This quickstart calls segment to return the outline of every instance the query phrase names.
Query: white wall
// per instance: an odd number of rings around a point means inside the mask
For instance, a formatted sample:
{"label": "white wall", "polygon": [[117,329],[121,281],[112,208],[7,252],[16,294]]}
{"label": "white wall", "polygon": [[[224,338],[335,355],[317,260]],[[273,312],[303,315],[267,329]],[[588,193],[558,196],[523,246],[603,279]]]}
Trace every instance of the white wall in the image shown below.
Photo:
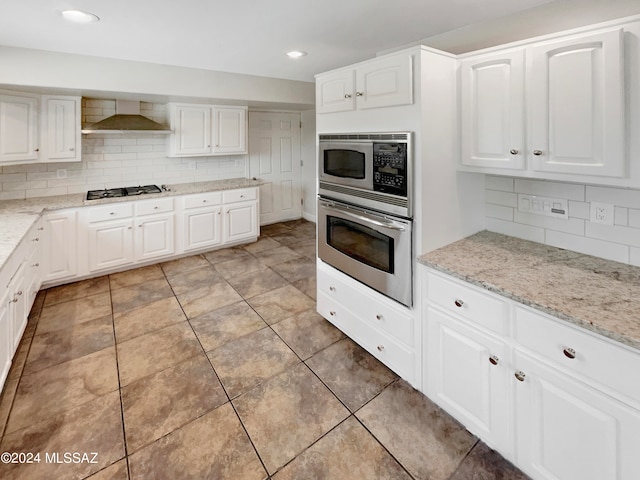
{"label": "white wall", "polygon": [[301,172],[301,183],[303,199],[303,218],[315,222],[316,220],[316,207],[317,209],[316,196],[317,160],[316,137],[316,121],[315,110],[308,110],[301,112],[302,125],[301,142],[303,164]]}
{"label": "white wall", "polygon": [[86,92],[121,92],[131,95],[154,95],[176,100],[185,99],[214,99],[218,101],[239,102],[251,106],[272,106],[276,108],[305,109],[315,106],[315,92],[313,83],[164,65],[19,48],[0,46],[0,84],[22,86],[63,89],[75,91],[85,96],[91,96]]}
{"label": "white wall", "polygon": [[[640,191],[622,188],[606,187],[550,181],[543,181],[494,176],[486,176],[485,184],[486,228],[492,231],[624,263],[640,266]],[[517,193],[568,199],[568,220],[523,213],[517,210]],[[590,222],[590,202],[608,203],[615,205],[615,217],[613,227]]]}
{"label": "white wall", "polygon": [[[92,134],[82,136],[82,162],[21,165],[0,167],[0,200],[50,196],[85,192],[89,190],[148,184],[171,184],[245,177],[248,164],[246,155],[211,157],[172,158],[166,157],[168,136],[157,134],[136,134],[118,135]],[[115,100],[83,99],[83,124],[98,121],[115,113]],[[141,103],[141,113],[161,123],[168,123],[166,104]],[[58,178],[58,170],[65,172],[67,178]]]}

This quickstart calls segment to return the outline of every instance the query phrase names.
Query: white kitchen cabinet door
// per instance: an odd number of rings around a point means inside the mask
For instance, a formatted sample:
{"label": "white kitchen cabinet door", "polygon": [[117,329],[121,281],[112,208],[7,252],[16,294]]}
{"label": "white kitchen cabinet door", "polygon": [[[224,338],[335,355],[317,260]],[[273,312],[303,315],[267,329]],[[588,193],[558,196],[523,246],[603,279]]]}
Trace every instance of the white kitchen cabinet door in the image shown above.
{"label": "white kitchen cabinet door", "polygon": [[11,164],[29,163],[39,159],[38,132],[37,120],[38,116],[38,98],[24,95],[8,95],[0,94],[0,163]]}
{"label": "white kitchen cabinet door", "polygon": [[388,56],[365,63],[356,68],[356,104],[358,109],[364,109],[413,104],[413,84],[412,55],[407,53]]}
{"label": "white kitchen cabinet door", "polygon": [[247,153],[247,107],[214,107],[213,111],[214,123],[214,143],[213,154],[240,154]]}
{"label": "white kitchen cabinet door", "polygon": [[512,450],[509,435],[509,413],[507,391],[507,383],[509,375],[507,347],[505,343],[470,326],[435,308],[429,306],[426,310],[426,330],[425,335],[427,375],[425,385],[428,395],[443,408],[461,422],[473,433],[479,436],[490,446],[503,452]]}
{"label": "white kitchen cabinet door", "polygon": [[169,135],[169,156],[204,156],[213,154],[212,141],[212,130],[211,126],[212,112],[212,106],[207,105],[170,104],[171,129],[175,132]]}
{"label": "white kitchen cabinet door", "polygon": [[316,110],[317,114],[350,111],[355,109],[355,71],[352,69],[347,69],[316,76]]}
{"label": "white kitchen cabinet door", "polygon": [[81,161],[81,97],[62,97],[42,96],[42,106],[41,127],[43,138],[43,161],[50,162],[64,162]]}
{"label": "white kitchen cabinet door", "polygon": [[541,172],[551,172],[609,177],[624,177],[627,173],[625,143],[625,103],[623,45],[623,28],[617,28],[609,31],[531,46],[531,63],[527,78],[530,86],[529,106],[531,117],[529,148],[527,154],[533,170]]}
{"label": "white kitchen cabinet door", "polygon": [[479,167],[491,167],[509,169],[523,169],[525,165],[525,119],[524,102],[525,94],[524,67],[524,49],[520,49],[474,59],[464,60],[460,64],[461,146],[461,163],[468,166]]}
{"label": "white kitchen cabinet door", "polygon": [[133,237],[133,218],[126,219],[93,223],[88,225],[88,247],[89,271],[94,272],[108,269],[133,263],[134,258]]}
{"label": "white kitchen cabinet door", "polygon": [[257,202],[247,202],[231,205],[225,205],[223,208],[223,217],[224,226],[223,243],[233,243],[243,240],[253,238],[258,236]]}
{"label": "white kitchen cabinet door", "polygon": [[[517,452],[518,466],[535,479],[546,480],[600,480],[605,479],[636,480],[640,471],[640,412],[576,380],[572,376],[561,374],[554,368],[548,367],[540,360],[516,351],[514,365],[522,381],[512,376],[516,412]],[[629,372],[629,381],[634,381],[633,372]]]}
{"label": "white kitchen cabinet door", "polygon": [[1,390],[7,377],[12,361],[13,355],[11,351],[11,331],[9,313],[9,307],[11,298],[9,292],[5,290],[3,295],[0,295],[0,390]]}
{"label": "white kitchen cabinet door", "polygon": [[214,207],[194,209],[185,211],[183,215],[184,232],[184,250],[193,250],[208,247],[212,247],[221,244],[222,238],[221,213],[223,209],[219,206]]}
{"label": "white kitchen cabinet door", "polygon": [[43,270],[42,277],[43,283],[74,277],[77,273],[77,210],[72,210],[46,213],[43,219],[43,227],[44,241],[42,245]]}
{"label": "white kitchen cabinet door", "polygon": [[9,313],[11,333],[11,337],[10,352],[12,356],[15,354],[26,326],[28,313],[27,308],[27,287],[25,284],[25,266],[23,262],[15,273],[7,289],[10,293],[11,298],[9,306]]}
{"label": "white kitchen cabinet door", "polygon": [[136,217],[135,222],[135,261],[145,261],[172,255],[175,253],[175,240],[174,213],[166,215],[160,215]]}

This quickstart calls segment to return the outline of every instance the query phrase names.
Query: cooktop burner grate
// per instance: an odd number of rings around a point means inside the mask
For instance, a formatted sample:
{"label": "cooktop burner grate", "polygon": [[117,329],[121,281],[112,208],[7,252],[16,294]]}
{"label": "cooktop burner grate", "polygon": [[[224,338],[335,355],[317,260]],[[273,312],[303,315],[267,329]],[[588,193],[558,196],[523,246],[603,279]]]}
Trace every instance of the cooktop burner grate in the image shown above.
{"label": "cooktop burner grate", "polygon": [[87,200],[95,200],[99,199],[129,196],[133,196],[145,194],[157,193],[161,193],[162,190],[156,185],[147,185],[143,186],[139,186],[116,188],[100,190],[92,190],[87,192]]}

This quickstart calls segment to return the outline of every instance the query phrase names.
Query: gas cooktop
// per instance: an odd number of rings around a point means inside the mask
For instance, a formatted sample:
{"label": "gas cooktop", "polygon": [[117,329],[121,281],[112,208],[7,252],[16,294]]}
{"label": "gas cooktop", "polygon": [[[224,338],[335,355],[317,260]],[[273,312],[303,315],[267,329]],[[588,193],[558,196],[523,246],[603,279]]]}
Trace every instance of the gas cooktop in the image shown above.
{"label": "gas cooktop", "polygon": [[97,190],[88,191],[87,196],[87,200],[93,200],[118,197],[142,195],[143,194],[159,193],[162,191],[157,185],[146,185],[144,186],[137,186]]}

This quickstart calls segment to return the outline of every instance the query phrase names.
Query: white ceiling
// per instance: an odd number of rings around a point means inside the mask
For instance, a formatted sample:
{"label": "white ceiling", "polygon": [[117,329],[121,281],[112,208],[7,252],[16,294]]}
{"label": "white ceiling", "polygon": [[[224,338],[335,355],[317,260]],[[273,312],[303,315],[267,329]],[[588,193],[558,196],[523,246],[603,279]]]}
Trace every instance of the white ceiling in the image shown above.
{"label": "white ceiling", "polygon": [[[443,34],[446,41],[434,46],[455,51],[463,40],[475,39],[476,44],[496,31],[496,24],[508,28],[507,22],[495,19],[518,17],[523,20],[528,15],[543,12],[542,27],[546,25],[543,15],[574,17],[567,5],[579,13],[581,5],[640,4],[639,0],[320,0],[0,0],[0,45],[82,54],[304,81],[312,81],[315,74],[370,58],[379,52],[417,43],[429,37],[440,39]],[[69,7],[84,10],[100,16],[101,22],[85,25],[71,24],[62,19],[59,12]],[[309,56],[296,60],[287,59],[285,52],[294,49],[307,51]],[[469,30],[474,25],[491,25],[489,31]],[[510,37],[527,38],[526,31],[510,32]]]}

